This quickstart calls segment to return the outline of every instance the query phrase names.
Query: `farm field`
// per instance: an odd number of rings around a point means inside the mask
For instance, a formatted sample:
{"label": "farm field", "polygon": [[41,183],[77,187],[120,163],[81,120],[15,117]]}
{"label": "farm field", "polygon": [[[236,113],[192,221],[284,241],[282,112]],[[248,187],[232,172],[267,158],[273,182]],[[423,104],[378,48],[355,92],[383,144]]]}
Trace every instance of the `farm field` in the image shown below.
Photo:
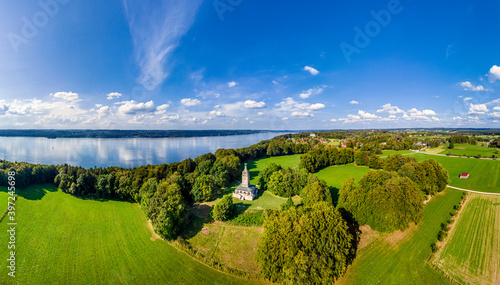
{"label": "farm field", "polygon": [[470,193],[467,198],[468,200],[446,242],[442,248],[438,253],[433,263],[448,275],[452,276],[456,280],[463,284],[500,284],[500,197],[489,195]]}
{"label": "farm field", "polygon": [[446,190],[432,198],[425,206],[422,221],[417,225],[413,225],[404,232],[399,231],[389,234],[380,234],[370,230],[363,233],[364,237],[371,236],[370,241],[365,247],[359,250],[353,264],[349,266],[345,275],[339,279],[338,284],[451,284],[448,279],[431,267],[427,260],[431,252],[430,244],[437,241],[437,233],[440,228],[440,223],[444,222],[450,217],[449,213],[461,199],[462,191],[447,188]]}
{"label": "farm field", "polygon": [[343,182],[347,179],[352,177],[355,178],[356,182],[365,174],[370,170],[367,166],[357,166],[353,164],[339,165],[327,167],[315,173],[319,178],[325,180],[330,189],[334,203],[336,203],[338,199],[338,192],[341,187]]}
{"label": "farm field", "polygon": [[[421,152],[409,155],[420,161],[430,158],[435,159],[438,163],[442,164],[444,168],[448,170],[450,179],[451,181],[449,185],[461,188],[477,191],[493,193],[500,193],[500,161],[492,160],[485,160],[470,158],[463,158],[440,156],[422,154]],[[460,179],[459,175],[464,172],[470,173],[470,177],[467,179]]]}
{"label": "farm field", "polygon": [[[478,145],[464,144],[455,144],[455,145],[454,149],[449,149],[446,147],[450,144],[445,144],[445,147],[441,154],[448,154],[449,151],[453,155],[458,155],[463,156],[465,155],[474,156],[474,157],[478,155],[478,153],[481,153],[483,157],[491,157],[493,156],[495,151],[499,150],[495,148],[490,148]],[[498,154],[495,155],[498,157]]]}
{"label": "farm field", "polygon": [[[16,213],[18,226],[16,234],[17,259],[17,269],[15,281],[5,273],[0,276],[0,284],[53,284],[57,282],[61,284],[241,284],[249,284],[250,281],[226,275],[200,263],[163,241],[154,238],[143,213],[137,204],[115,201],[82,200],[64,193],[52,186],[31,186],[22,192],[17,202]],[[8,240],[7,224],[4,220],[0,225],[0,240]],[[5,269],[8,252],[7,245],[0,248],[0,255],[5,258],[2,263]],[[6,188],[2,187],[0,196],[4,197]]]}

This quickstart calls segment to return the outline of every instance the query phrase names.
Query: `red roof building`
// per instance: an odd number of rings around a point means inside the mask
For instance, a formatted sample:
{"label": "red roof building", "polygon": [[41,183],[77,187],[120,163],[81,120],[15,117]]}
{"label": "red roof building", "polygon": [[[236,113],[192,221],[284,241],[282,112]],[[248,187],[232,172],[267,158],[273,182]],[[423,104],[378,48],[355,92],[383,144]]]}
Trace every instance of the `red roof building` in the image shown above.
{"label": "red roof building", "polygon": [[469,177],[469,173],[462,173],[460,176],[461,179],[468,179]]}

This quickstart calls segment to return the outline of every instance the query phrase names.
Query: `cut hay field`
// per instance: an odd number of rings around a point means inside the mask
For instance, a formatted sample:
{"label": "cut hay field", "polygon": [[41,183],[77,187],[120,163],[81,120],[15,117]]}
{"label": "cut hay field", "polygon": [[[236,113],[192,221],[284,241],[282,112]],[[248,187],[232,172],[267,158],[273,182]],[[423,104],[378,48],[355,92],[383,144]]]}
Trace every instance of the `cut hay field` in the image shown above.
{"label": "cut hay field", "polygon": [[[461,199],[462,192],[448,188],[433,198],[425,205],[422,222],[412,226],[404,232],[399,231],[389,234],[381,234],[366,229],[362,236],[363,248],[358,251],[356,258],[343,277],[339,279],[339,284],[451,284],[448,280],[428,263],[427,259],[431,253],[430,244],[437,241],[437,234],[441,223],[446,221],[450,217],[449,213]],[[364,241],[369,237],[368,242]]]}
{"label": "cut hay field", "polygon": [[[464,158],[428,155],[420,153],[410,154],[419,161],[431,158],[436,160],[438,163],[442,164],[444,168],[448,170],[451,181],[449,185],[470,190],[493,193],[500,193],[500,161],[496,160],[486,160],[470,158]],[[459,175],[464,172],[470,173],[470,177],[467,179],[460,179]]]}
{"label": "cut hay field", "polygon": [[463,284],[500,284],[500,197],[489,195],[470,193],[466,200],[468,200],[459,217],[445,244],[438,253],[433,263],[449,276]]}
{"label": "cut hay field", "polygon": [[[185,284],[250,284],[250,281],[221,273],[200,263],[163,241],[154,238],[143,213],[137,204],[117,201],[100,201],[79,199],[64,193],[52,186],[46,185],[29,187],[21,192],[16,207],[17,226],[16,237],[16,253],[17,269],[15,279],[7,275],[6,269],[8,254],[7,244],[8,236],[6,219],[0,223],[0,241],[4,241],[5,245],[0,247],[0,255],[3,261],[0,271],[0,284]],[[4,186],[0,191],[6,192]],[[2,192],[0,198],[5,197]]]}
{"label": "cut hay field", "polygon": [[[478,155],[478,153],[482,153],[482,157],[492,157],[495,153],[493,152],[497,151],[498,152],[498,149],[494,148],[490,148],[478,145],[462,144],[455,144],[455,145],[454,149],[449,149],[445,148],[441,153],[442,154],[448,154],[449,151],[453,155],[467,156],[472,156],[474,157]],[[446,144],[446,148],[448,145],[450,144]],[[498,157],[498,153],[495,155]]]}

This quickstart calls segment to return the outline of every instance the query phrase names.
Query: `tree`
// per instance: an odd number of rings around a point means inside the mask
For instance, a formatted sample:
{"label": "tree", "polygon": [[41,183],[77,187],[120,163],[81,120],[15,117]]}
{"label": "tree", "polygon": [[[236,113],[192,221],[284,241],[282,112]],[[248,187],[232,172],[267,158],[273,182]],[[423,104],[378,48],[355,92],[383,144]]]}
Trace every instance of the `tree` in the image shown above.
{"label": "tree", "polygon": [[350,213],[360,225],[367,224],[371,226],[374,230],[391,232],[395,230],[403,230],[408,228],[410,222],[418,222],[421,218],[421,213],[423,209],[423,198],[419,191],[415,188],[415,184],[407,177],[402,177],[393,172],[383,171],[370,171],[361,178],[358,185],[355,187],[353,179],[347,180],[339,192],[339,197],[340,205]]}
{"label": "tree", "polygon": [[319,181],[307,185],[303,188],[300,194],[302,202],[306,205],[311,205],[318,202],[327,202],[328,204],[332,204],[332,199],[330,191],[325,181]]}
{"label": "tree", "polygon": [[187,215],[187,207],[185,203],[179,186],[175,184],[169,184],[164,182],[159,185],[154,197],[156,201],[150,205],[150,208],[159,205],[161,206],[150,210],[150,213],[155,213],[150,216],[154,228],[157,234],[166,239],[170,240],[176,238],[181,229],[184,227],[184,223]]}
{"label": "tree", "polygon": [[217,188],[215,178],[211,175],[202,175],[197,178],[191,191],[191,193],[193,197],[195,202],[205,201],[210,199],[217,192]]}
{"label": "tree", "polygon": [[283,168],[279,165],[275,163],[271,163],[264,169],[259,173],[259,188],[265,190],[267,189],[267,183],[269,182],[270,178],[270,177],[273,173],[282,169]]}
{"label": "tree", "polygon": [[220,201],[214,206],[213,210],[212,215],[215,220],[221,221],[225,221],[229,219],[230,219],[233,214],[234,211],[233,198],[231,194],[228,194],[223,197],[221,201]]}
{"label": "tree", "polygon": [[356,164],[356,165],[360,166],[367,165],[369,161],[369,154],[367,151],[363,151],[359,150],[354,153],[354,160]]}
{"label": "tree", "polygon": [[368,164],[369,168],[376,169],[381,169],[383,166],[384,160],[377,155],[378,154],[372,153],[369,158],[369,162]]}
{"label": "tree", "polygon": [[349,232],[347,224],[336,207],[323,202],[315,204],[311,207],[290,208],[286,211],[267,211],[264,223],[264,231],[259,239],[257,254],[257,259],[260,264],[259,272],[265,278],[273,282],[280,282],[292,284],[333,284],[337,278],[343,274],[347,267],[347,257],[354,252],[351,242],[353,238]]}
{"label": "tree", "polygon": [[454,147],[455,147],[453,142],[450,142],[449,147],[448,145],[448,149],[454,149]]}

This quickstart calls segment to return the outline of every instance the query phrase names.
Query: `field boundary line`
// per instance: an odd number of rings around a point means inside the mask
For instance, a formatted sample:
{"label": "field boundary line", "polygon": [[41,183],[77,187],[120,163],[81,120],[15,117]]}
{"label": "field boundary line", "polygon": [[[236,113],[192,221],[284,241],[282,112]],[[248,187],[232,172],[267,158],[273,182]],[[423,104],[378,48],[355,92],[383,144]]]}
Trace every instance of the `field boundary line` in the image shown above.
{"label": "field boundary line", "polygon": [[477,191],[461,188],[448,185],[447,187],[458,190],[474,193],[489,195],[500,195],[500,193],[496,193],[484,192]]}

